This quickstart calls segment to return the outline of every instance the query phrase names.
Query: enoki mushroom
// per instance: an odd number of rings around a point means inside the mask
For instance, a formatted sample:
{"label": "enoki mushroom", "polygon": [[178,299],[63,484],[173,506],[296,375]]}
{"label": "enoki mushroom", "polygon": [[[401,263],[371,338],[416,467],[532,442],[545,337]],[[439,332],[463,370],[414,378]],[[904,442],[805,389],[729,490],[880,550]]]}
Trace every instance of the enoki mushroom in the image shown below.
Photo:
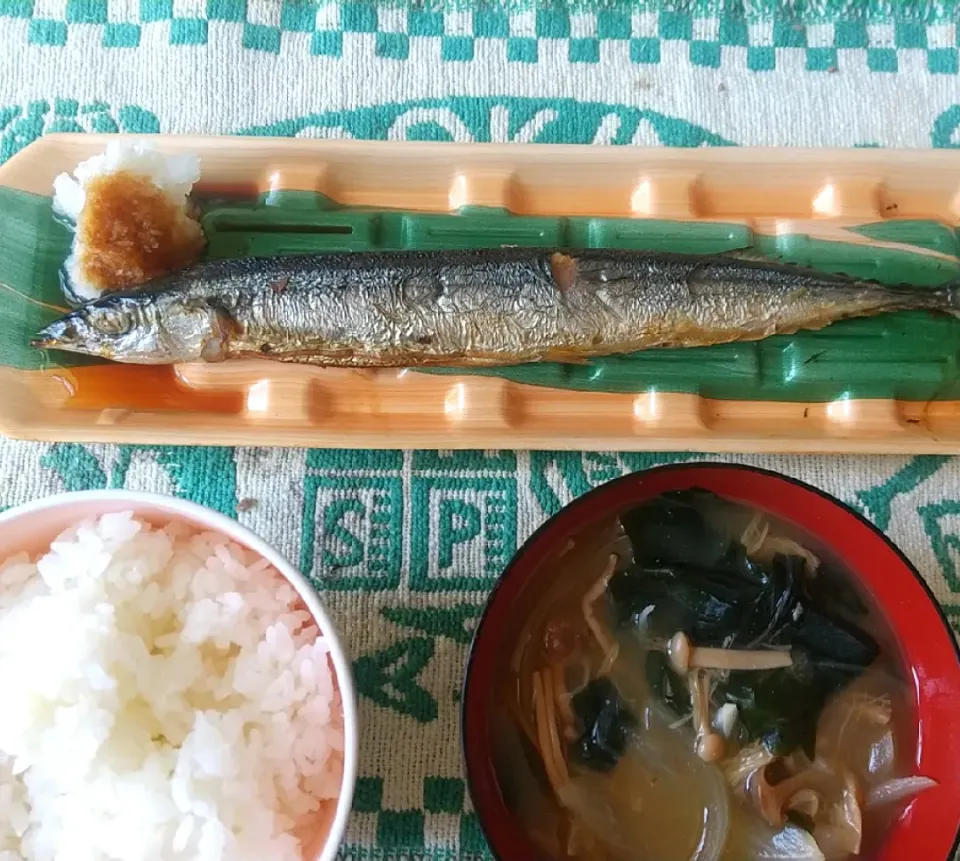
{"label": "enoki mushroom", "polygon": [[761,513],[756,513],[744,530],[741,536],[740,541],[747,555],[752,556],[759,550],[768,536],[770,527],[769,524]]}
{"label": "enoki mushroom", "polygon": [[724,738],[713,730],[710,720],[710,708],[709,682],[702,670],[695,669],[687,674],[688,689],[691,697],[692,711],[692,719],[696,735],[696,752],[704,761],[713,762],[721,760],[725,751]]}
{"label": "enoki mushroom", "polygon": [[570,741],[574,734],[573,725],[576,719],[572,708],[570,695],[566,689],[565,672],[562,664],[555,664],[546,671],[552,678],[554,701],[564,727],[564,736]]}
{"label": "enoki mushroom", "polygon": [[567,771],[566,765],[563,755],[556,715],[555,705],[556,701],[554,681],[551,673],[546,671],[541,674],[544,690],[545,710],[552,748],[555,752],[556,760],[561,773],[566,783]]}
{"label": "enoki mushroom", "polygon": [[741,535],[740,541],[748,557],[770,562],[775,555],[798,556],[804,558],[804,568],[807,576],[812,577],[816,574],[820,564],[819,558],[805,547],[792,539],[782,536],[770,534],[770,525],[761,513],[756,513]]}
{"label": "enoki mushroom", "polygon": [[533,677],[534,691],[534,707],[538,739],[545,770],[555,793],[559,796],[561,791],[568,781],[568,771],[563,757],[555,718],[554,701],[548,672],[536,672]]}
{"label": "enoki mushroom", "polygon": [[599,675],[601,676],[608,675],[619,655],[619,644],[614,644],[610,650],[606,654],[599,670]]}
{"label": "enoki mushroom", "polygon": [[606,593],[609,582],[615,571],[618,559],[616,555],[611,554],[607,565],[600,577],[585,595],[582,602],[582,609],[587,625],[606,656],[605,661],[609,659],[611,653],[616,649],[616,645],[598,621],[594,609],[594,604]]}
{"label": "enoki mushroom", "polygon": [[522,712],[521,707],[518,701],[507,700],[507,708],[514,720],[534,747],[538,747],[538,740],[535,727],[531,726],[526,716]]}

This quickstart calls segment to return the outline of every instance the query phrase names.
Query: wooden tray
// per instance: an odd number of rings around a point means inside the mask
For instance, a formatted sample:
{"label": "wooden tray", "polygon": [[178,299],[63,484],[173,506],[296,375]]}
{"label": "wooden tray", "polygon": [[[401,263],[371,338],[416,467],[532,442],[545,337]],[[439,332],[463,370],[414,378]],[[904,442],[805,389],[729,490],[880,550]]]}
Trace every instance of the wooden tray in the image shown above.
{"label": "wooden tray", "polygon": [[[687,377],[707,353],[649,359],[636,391],[606,392],[554,388],[495,376],[304,368],[262,361],[156,369],[114,365],[40,367],[0,352],[0,432],[14,438],[139,443],[348,447],[513,448],[804,452],[923,453],[960,451],[960,380],[957,375],[960,324],[911,320],[900,326],[857,320],[826,329],[827,340],[777,342],[778,355],[838,341],[853,376],[870,377],[850,356],[882,356],[903,376],[903,397],[857,397],[869,384],[844,386],[832,371],[813,387],[839,396],[795,399],[806,390],[781,382],[786,401],[762,386],[763,399],[712,398],[707,384],[683,392],[670,375],[679,360]],[[960,272],[955,229],[960,218],[960,154],[945,152],[702,149],[694,150],[289,140],[198,137],[158,137],[164,151],[199,153],[203,174],[198,193],[278,204],[297,191],[344,206],[433,213],[465,212],[486,219],[487,234],[466,244],[506,242],[499,226],[504,224],[535,245],[560,221],[595,245],[616,234],[621,247],[673,247],[679,235],[705,251],[753,243],[787,258],[842,270],[858,254],[859,266],[880,274],[909,258],[920,282],[937,283]],[[31,309],[41,309],[56,287],[57,270],[69,236],[48,224],[53,178],[106,147],[107,136],[53,135],[30,145],[0,170],[0,342],[25,344]],[[234,226],[214,243],[211,254],[258,253],[257,236]],[[317,247],[357,247],[357,232],[346,238],[316,236]],[[926,351],[911,365],[912,332],[925,335]],[[417,242],[428,245],[447,229],[432,222]],[[724,391],[723,365],[715,375]],[[762,352],[749,360],[762,367]],[[336,209],[337,218],[357,212]]]}

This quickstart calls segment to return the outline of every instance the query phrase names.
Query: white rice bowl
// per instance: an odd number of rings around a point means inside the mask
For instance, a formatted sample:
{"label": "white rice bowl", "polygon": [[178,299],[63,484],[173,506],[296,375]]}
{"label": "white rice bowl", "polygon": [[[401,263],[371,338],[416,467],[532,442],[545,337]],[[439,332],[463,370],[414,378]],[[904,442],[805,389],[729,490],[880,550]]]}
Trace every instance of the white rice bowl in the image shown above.
{"label": "white rice bowl", "polygon": [[344,779],[344,711],[330,659],[331,647],[290,583],[264,559],[218,533],[201,533],[182,524],[155,529],[126,511],[88,519],[64,532],[35,563],[23,553],[0,563],[0,860],[121,861],[300,861],[322,802],[339,797]]}
{"label": "white rice bowl", "polygon": [[[168,197],[172,204],[182,211],[182,230],[200,235],[200,226],[189,215],[189,196],[201,173],[199,156],[193,154],[165,155],[147,140],[114,140],[109,143],[103,153],[82,161],[71,174],[63,173],[55,177],[52,207],[55,214],[69,222],[76,228],[82,217],[86,200],[86,188],[94,178],[123,171],[147,178]],[[92,300],[102,295],[103,291],[85,276],[81,263],[82,249],[76,236],[64,265],[71,289],[79,299]]]}

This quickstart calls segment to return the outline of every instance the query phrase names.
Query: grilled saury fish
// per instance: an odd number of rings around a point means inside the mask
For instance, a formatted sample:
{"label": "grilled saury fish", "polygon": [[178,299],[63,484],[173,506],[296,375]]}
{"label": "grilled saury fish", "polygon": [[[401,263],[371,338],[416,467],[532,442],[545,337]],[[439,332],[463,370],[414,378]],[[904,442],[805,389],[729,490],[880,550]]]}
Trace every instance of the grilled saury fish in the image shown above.
{"label": "grilled saury fish", "polygon": [[889,287],[784,265],[726,257],[595,250],[566,252],[510,248],[454,252],[377,252],[208,262],[131,291],[107,295],[76,310],[40,331],[33,345],[101,356],[120,362],[159,364],[258,357],[323,365],[362,367],[423,365],[486,366],[542,361],[571,361],[650,348],[707,345],[820,328],[840,319],[911,309],[958,313],[958,288],[920,289]]}

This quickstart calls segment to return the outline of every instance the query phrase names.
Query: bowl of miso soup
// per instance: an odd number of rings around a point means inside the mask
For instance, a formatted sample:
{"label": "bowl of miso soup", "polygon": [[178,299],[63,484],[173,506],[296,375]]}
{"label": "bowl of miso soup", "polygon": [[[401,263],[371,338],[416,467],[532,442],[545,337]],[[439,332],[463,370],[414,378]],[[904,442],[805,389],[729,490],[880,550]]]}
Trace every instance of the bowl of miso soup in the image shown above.
{"label": "bowl of miso soup", "polygon": [[816,489],[771,472],[728,464],[682,464],[632,474],[596,489],[563,508],[526,542],[497,583],[475,633],[463,688],[461,724],[468,789],[478,820],[497,861],[951,861],[960,835],[960,653],[945,617],[917,571],[885,536],[855,511]]}

